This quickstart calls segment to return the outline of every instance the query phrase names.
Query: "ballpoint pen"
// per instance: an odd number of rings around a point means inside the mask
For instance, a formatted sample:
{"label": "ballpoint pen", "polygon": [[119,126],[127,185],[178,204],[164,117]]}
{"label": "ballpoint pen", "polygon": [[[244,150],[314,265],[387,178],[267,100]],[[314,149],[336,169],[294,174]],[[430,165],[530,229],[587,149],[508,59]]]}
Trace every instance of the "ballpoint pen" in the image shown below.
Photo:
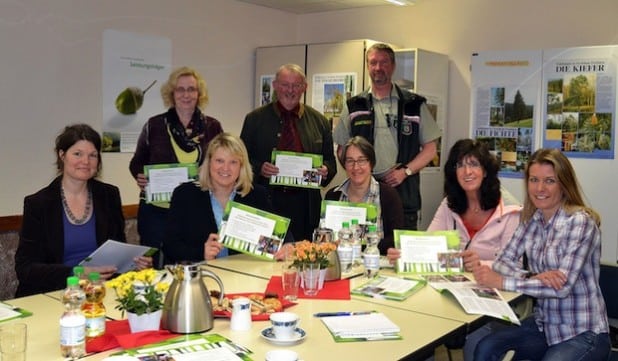
{"label": "ballpoint pen", "polygon": [[364,315],[372,313],[374,311],[357,311],[353,312],[347,311],[342,311],[338,312],[329,312],[315,313],[313,316],[318,318],[323,317],[344,316],[360,315]]}

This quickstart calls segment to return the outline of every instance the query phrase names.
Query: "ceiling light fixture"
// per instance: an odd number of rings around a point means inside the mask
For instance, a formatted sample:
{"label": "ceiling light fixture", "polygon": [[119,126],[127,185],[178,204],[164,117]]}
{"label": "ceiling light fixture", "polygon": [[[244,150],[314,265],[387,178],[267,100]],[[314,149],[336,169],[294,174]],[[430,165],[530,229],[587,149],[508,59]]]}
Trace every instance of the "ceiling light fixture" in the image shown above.
{"label": "ceiling light fixture", "polygon": [[415,0],[384,0],[387,2],[395,5],[402,6],[414,5],[415,4]]}

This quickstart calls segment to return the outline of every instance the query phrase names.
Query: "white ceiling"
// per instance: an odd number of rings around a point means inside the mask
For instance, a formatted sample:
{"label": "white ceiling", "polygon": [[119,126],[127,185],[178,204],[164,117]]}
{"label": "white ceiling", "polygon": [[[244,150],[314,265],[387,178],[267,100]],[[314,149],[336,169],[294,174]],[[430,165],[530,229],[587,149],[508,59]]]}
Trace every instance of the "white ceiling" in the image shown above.
{"label": "white ceiling", "polygon": [[[297,14],[302,14],[324,12],[356,8],[376,6],[398,6],[388,2],[387,0],[237,0],[239,1],[284,11]],[[401,0],[401,1],[412,5],[416,0]]]}

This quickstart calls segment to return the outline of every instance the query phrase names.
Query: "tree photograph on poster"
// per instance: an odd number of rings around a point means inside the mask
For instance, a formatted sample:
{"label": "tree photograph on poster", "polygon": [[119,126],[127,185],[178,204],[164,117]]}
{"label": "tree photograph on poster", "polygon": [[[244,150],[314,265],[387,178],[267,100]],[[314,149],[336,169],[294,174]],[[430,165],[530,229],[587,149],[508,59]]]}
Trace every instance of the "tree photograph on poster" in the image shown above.
{"label": "tree photograph on poster", "polygon": [[510,173],[522,173],[526,163],[532,151],[533,141],[533,125],[534,105],[532,101],[528,104],[524,95],[525,90],[511,87],[490,87],[489,92],[490,99],[489,120],[489,129],[492,129],[486,137],[478,130],[476,139],[487,143],[491,152],[496,156],[500,163],[500,171],[502,175]]}
{"label": "tree photograph on poster", "polygon": [[543,147],[560,148],[567,156],[579,158],[614,159],[614,141],[616,85],[616,63],[612,54],[616,51],[616,47],[607,47],[597,47],[565,49],[557,49],[546,51],[544,55],[548,60],[544,62],[543,75],[543,85],[545,89],[545,98],[543,133]]}
{"label": "tree photograph on poster", "polygon": [[612,122],[611,113],[595,113],[596,95],[596,74],[574,74],[560,79],[552,79],[548,81],[546,134],[548,139],[561,139],[561,150],[568,152],[583,152],[590,153],[596,150],[609,150],[611,146],[611,126]]}

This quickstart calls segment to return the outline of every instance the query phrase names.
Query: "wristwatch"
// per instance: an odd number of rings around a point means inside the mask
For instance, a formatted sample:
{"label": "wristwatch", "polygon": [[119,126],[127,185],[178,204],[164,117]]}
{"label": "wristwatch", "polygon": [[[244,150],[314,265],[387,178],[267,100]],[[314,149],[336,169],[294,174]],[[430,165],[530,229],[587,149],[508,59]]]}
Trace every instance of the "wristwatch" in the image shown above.
{"label": "wristwatch", "polygon": [[406,175],[407,176],[411,176],[413,173],[413,171],[409,168],[406,166],[404,167],[404,171]]}

